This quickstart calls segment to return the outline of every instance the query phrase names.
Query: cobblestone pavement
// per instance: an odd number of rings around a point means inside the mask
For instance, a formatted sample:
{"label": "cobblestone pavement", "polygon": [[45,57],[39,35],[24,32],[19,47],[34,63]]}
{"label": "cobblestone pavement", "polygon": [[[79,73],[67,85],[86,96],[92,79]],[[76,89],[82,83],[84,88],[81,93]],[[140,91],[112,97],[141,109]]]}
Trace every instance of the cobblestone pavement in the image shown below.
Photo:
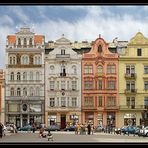
{"label": "cobblestone pavement", "polygon": [[81,142],[88,143],[86,142],[93,143],[100,143],[105,142],[105,143],[110,142],[121,143],[119,142],[130,143],[143,143],[141,142],[146,143],[148,142],[148,137],[141,137],[130,135],[129,136],[125,135],[118,135],[102,133],[95,133],[92,135],[75,135],[75,133],[73,132],[50,132],[53,134],[54,140],[55,141],[48,141],[47,138],[40,138],[38,132],[34,133],[28,132],[19,132],[15,134],[11,134],[4,136],[1,140],[0,138],[0,143],[14,143],[12,142],[21,143],[30,143],[28,142],[35,143],[57,143],[62,142],[67,143],[72,142],[77,143]]}

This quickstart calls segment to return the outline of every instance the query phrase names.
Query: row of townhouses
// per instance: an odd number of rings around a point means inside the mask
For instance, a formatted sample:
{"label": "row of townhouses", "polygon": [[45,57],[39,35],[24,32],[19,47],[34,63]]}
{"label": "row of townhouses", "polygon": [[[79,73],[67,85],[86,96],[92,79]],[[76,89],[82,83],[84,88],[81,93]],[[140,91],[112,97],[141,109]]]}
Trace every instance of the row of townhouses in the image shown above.
{"label": "row of townhouses", "polygon": [[0,97],[1,101],[0,106],[0,112],[1,122],[8,123],[15,123],[17,127],[21,127],[27,124],[38,123],[43,123],[47,126],[54,124],[60,125],[61,129],[64,129],[68,123],[78,122],[84,124],[90,122],[96,126],[99,124],[119,127],[130,124],[135,125],[147,124],[148,113],[147,109],[148,101],[148,40],[140,31],[129,41],[118,41],[116,37],[111,43],[107,43],[100,35],[96,40],[90,43],[86,41],[79,42],[75,41],[73,43],[62,35],[62,37],[55,41],[49,41],[46,44],[44,35],[37,35],[27,27],[22,27],[19,32],[7,36],[6,52],[6,66],[4,71],[0,71]]}

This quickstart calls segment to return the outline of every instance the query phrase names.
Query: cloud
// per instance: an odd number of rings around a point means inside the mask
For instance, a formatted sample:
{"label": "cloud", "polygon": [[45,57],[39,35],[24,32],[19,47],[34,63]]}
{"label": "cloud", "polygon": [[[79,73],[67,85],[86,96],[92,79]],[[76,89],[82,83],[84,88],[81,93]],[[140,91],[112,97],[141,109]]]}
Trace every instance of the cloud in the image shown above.
{"label": "cloud", "polygon": [[[34,30],[36,34],[40,34],[45,35],[46,42],[50,40],[54,41],[61,37],[62,33],[66,35],[64,36],[72,41],[76,40],[80,42],[84,40],[93,41],[98,38],[99,34],[108,42],[112,42],[112,41],[116,36],[120,40],[124,40],[128,41],[140,30],[144,35],[144,36],[148,37],[147,27],[148,21],[147,17],[142,13],[144,9],[147,9],[147,7],[135,7],[139,10],[137,15],[134,14],[137,12],[134,6],[130,7],[113,6],[58,6],[33,6],[32,11],[33,13],[26,13],[21,7],[9,8],[9,11],[14,13],[16,17],[20,19],[20,23],[14,22],[13,18],[1,13],[3,17],[2,23],[0,23],[0,31],[1,37],[0,41],[2,41],[1,47],[2,53],[0,56],[0,59],[3,59],[5,51],[3,46],[4,46],[6,40],[6,36],[10,34],[14,34],[17,32],[15,26],[20,26],[24,25],[24,21],[27,21],[30,28],[34,22],[35,27]],[[47,13],[50,9],[53,13],[55,9],[56,16],[61,8],[64,12],[64,9],[69,10],[69,15],[73,15],[75,11],[79,14],[83,13],[86,15],[81,16],[77,15],[78,19],[73,20],[69,19],[59,18],[51,19],[50,13]],[[0,67],[4,67],[4,62],[0,60]],[[33,17],[38,17],[38,22],[33,21]],[[141,20],[136,16],[141,16],[139,15],[143,16]],[[8,25],[2,26],[3,23],[8,23]],[[126,13],[130,11],[130,14]],[[30,9],[29,7],[26,11]],[[31,17],[32,21],[30,22]]]}

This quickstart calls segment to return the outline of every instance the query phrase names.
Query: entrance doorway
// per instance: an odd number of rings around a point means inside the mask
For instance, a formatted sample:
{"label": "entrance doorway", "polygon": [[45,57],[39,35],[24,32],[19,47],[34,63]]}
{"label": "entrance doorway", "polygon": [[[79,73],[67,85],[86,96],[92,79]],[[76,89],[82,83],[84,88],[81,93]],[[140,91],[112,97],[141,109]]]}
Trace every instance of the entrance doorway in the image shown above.
{"label": "entrance doorway", "polygon": [[65,114],[61,114],[61,129],[64,129],[66,126],[66,115]]}
{"label": "entrance doorway", "polygon": [[27,118],[28,116],[27,115],[23,115],[22,118],[22,126],[26,126],[27,124]]}

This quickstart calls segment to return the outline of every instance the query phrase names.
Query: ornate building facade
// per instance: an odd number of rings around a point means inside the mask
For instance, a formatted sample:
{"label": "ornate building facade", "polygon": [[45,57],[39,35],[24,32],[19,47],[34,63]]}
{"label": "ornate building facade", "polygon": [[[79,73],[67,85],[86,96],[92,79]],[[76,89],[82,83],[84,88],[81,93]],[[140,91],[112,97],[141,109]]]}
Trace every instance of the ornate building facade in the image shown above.
{"label": "ornate building facade", "polygon": [[81,122],[81,55],[72,50],[71,42],[67,39],[63,36],[54,43],[53,42],[53,46],[50,46],[52,51],[51,51],[47,53],[48,49],[46,49],[45,54],[45,86],[46,90],[45,113],[45,122],[47,126],[48,126],[52,124],[58,124],[63,130],[66,126],[66,124],[71,123]]}
{"label": "ornate building facade", "polygon": [[[145,38],[141,32],[138,32],[129,42],[126,49],[124,49],[119,58],[119,85],[120,111],[119,124],[120,126],[127,125],[138,125],[142,124],[141,122],[142,116],[142,112],[143,114],[145,109],[146,110],[144,105],[148,105],[148,40],[146,37]],[[148,118],[148,114],[146,114],[146,118]]]}
{"label": "ornate building facade", "polygon": [[5,74],[3,70],[1,68],[0,73],[0,121],[3,125],[5,122]]}
{"label": "ornate building facade", "polygon": [[31,32],[29,27],[22,27],[19,32],[18,32],[13,35],[8,35],[7,37],[6,54],[6,80],[5,103],[5,107],[6,111],[5,115],[6,117],[5,122],[12,123],[16,124],[17,127],[21,127],[26,125],[28,124],[32,124],[33,122],[38,124],[40,123],[44,123],[44,48],[45,44],[44,37],[43,35],[35,35],[35,33]]}
{"label": "ornate building facade", "polygon": [[119,104],[118,89],[118,54],[116,53],[111,53],[108,48],[108,45],[101,36],[98,37],[92,45],[91,49],[88,53],[84,53],[82,57],[82,122],[85,123],[91,122],[96,126],[100,124],[104,125],[108,125],[117,126],[118,124],[118,117],[119,109],[118,102]]}

